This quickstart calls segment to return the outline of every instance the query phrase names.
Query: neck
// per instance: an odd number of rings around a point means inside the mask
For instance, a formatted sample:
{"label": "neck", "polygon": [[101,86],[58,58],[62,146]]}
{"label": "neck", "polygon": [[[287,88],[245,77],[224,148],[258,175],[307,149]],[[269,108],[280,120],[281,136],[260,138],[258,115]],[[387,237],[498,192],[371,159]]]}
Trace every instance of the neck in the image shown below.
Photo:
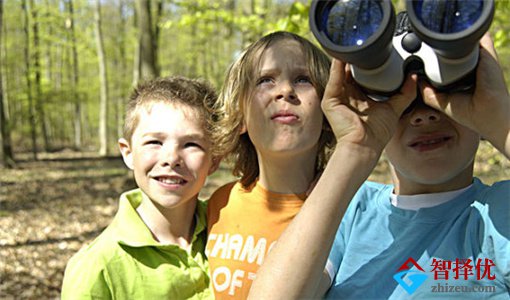
{"label": "neck", "polygon": [[316,151],[315,149],[313,156],[308,153],[302,155],[280,156],[274,156],[268,157],[261,153],[257,153],[259,164],[259,182],[264,188],[272,192],[287,194],[298,194],[306,192],[308,189],[315,176],[315,171]]}
{"label": "neck", "polygon": [[194,229],[194,218],[197,196],[193,197],[196,199],[190,199],[176,207],[168,208],[163,207],[149,199],[150,198],[143,193],[143,200],[136,210],[143,221],[150,230],[155,239],[162,244],[172,244],[177,245],[184,249],[188,249],[190,245]]}
{"label": "neck", "polygon": [[394,185],[394,193],[397,195],[410,195],[425,194],[445,192],[457,190],[467,187],[473,182],[473,165],[466,168],[460,173],[451,178],[437,182],[419,182],[406,177],[397,171],[392,166],[392,178]]}

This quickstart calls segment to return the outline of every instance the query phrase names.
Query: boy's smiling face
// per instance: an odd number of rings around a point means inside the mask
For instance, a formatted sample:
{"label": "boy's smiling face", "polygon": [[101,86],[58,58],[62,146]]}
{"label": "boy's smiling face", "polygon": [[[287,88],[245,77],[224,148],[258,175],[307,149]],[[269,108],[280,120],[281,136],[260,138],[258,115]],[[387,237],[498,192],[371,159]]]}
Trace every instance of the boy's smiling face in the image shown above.
{"label": "boy's smiling face", "polygon": [[393,167],[393,174],[396,192],[400,194],[413,194],[446,191],[457,189],[467,186],[472,182],[474,158],[478,147],[480,137],[477,133],[463,126],[452,120],[445,115],[423,104],[418,104],[411,112],[403,115],[400,120],[396,132],[386,147],[386,154]]}
{"label": "boy's smiling face", "polygon": [[214,170],[211,156],[209,152],[210,144],[197,110],[182,104],[177,103],[171,104],[158,102],[153,104],[150,109],[140,109],[138,118],[139,120],[130,142],[124,141],[124,148],[121,141],[121,150],[126,164],[129,168],[134,170],[134,174],[137,184],[141,189],[155,204],[167,209],[176,207],[196,197],[205,182],[207,175]]}

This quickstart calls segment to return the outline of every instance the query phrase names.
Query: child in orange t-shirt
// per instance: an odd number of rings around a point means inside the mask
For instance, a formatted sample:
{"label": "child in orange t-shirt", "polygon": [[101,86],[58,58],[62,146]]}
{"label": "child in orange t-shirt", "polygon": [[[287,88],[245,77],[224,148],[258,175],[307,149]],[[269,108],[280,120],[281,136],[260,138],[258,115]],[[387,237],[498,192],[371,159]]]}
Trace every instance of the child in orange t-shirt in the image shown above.
{"label": "child in orange t-shirt", "polygon": [[330,60],[324,53],[306,39],[288,32],[276,32],[262,38],[251,45],[229,69],[216,109],[220,116],[219,123],[224,131],[218,131],[215,142],[235,158],[234,174],[240,176],[240,180],[223,186],[212,195],[208,207],[208,221],[209,235],[206,250],[209,259],[212,285],[217,299],[230,298],[245,299],[257,271],[268,252],[282,232],[298,212],[306,197],[306,193],[317,174],[322,171],[327,160],[328,151],[334,143],[334,137],[329,125],[323,115],[320,104],[329,75]]}

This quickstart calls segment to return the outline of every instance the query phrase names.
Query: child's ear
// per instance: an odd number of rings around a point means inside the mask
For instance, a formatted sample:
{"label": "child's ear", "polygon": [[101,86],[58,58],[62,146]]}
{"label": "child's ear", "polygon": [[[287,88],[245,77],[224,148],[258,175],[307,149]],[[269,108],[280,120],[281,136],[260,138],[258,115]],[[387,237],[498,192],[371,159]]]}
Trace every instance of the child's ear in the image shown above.
{"label": "child's ear", "polygon": [[133,165],[132,150],[129,143],[126,139],[122,138],[121,137],[118,141],[119,148],[123,158],[124,162],[129,169],[133,170]]}
{"label": "child's ear", "polygon": [[247,132],[247,127],[244,121],[243,121],[239,131],[239,135],[241,135]]}
{"label": "child's ear", "polygon": [[212,163],[209,169],[208,175],[210,175],[216,171],[218,169],[222,159],[221,157],[215,157],[212,159]]}

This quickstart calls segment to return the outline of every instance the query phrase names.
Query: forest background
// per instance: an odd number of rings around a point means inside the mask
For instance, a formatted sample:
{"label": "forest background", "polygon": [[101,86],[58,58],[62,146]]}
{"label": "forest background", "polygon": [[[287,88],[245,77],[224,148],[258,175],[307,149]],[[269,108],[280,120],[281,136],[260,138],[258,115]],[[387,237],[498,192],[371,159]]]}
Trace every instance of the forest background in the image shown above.
{"label": "forest background", "polygon": [[[59,296],[62,276],[67,259],[85,243],[94,238],[109,223],[116,210],[119,193],[135,186],[132,176],[123,165],[117,149],[117,139],[121,136],[124,107],[133,86],[139,81],[159,76],[178,75],[206,78],[217,88],[221,86],[226,69],[243,48],[266,33],[278,30],[295,32],[316,43],[307,23],[310,1],[274,0],[0,0],[0,261],[0,298],[53,298]],[[496,0],[496,12],[491,31],[508,83],[510,68],[510,20],[510,1]],[[483,141],[475,167],[476,175],[489,183],[509,177],[510,163],[487,143]],[[229,164],[224,164],[220,170],[210,178],[202,196],[205,200],[213,189],[231,179]],[[383,158],[370,179],[389,181],[387,164]],[[405,0],[393,0],[397,11],[404,10]]]}

